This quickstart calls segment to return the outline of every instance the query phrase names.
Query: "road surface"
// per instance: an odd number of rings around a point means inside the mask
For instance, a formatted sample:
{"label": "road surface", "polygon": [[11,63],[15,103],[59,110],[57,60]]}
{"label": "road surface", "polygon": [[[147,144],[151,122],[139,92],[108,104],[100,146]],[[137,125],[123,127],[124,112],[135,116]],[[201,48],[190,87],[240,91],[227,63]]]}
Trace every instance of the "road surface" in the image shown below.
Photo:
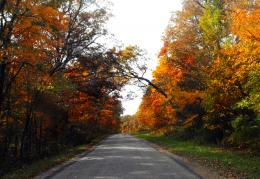
{"label": "road surface", "polygon": [[168,156],[158,151],[142,140],[136,138],[130,135],[117,134],[109,137],[96,147],[96,149],[90,153],[82,157],[76,162],[69,166],[65,168],[51,177],[53,179],[101,179],[149,179],[196,179],[200,177],[193,172],[177,162]]}

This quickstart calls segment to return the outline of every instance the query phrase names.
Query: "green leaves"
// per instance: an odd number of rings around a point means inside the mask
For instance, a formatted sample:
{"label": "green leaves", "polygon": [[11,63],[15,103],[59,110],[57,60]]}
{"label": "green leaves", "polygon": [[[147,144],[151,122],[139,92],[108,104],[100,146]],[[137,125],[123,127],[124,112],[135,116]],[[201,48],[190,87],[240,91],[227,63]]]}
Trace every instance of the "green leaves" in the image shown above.
{"label": "green leaves", "polygon": [[221,0],[214,0],[213,2],[209,1],[208,0],[205,4],[205,8],[202,16],[201,17],[199,21],[199,25],[203,32],[203,37],[207,45],[212,46],[214,47],[213,51],[218,50],[223,28],[222,24],[221,23],[221,16],[222,10],[219,4],[219,1]]}
{"label": "green leaves", "polygon": [[244,87],[248,92],[249,90],[249,96],[248,96],[244,99],[237,103],[237,107],[246,107],[254,110],[260,112],[260,65],[257,69],[257,71],[253,71],[249,73],[249,77],[248,80],[244,86]]}

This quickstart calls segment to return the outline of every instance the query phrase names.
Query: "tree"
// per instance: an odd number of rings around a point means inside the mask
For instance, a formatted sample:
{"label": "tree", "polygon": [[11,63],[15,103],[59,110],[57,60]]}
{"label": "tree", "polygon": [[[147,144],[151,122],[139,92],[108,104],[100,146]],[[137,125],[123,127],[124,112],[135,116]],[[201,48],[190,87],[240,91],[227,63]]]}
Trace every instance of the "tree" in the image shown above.
{"label": "tree", "polygon": [[[165,33],[164,38],[164,43],[159,56],[160,62],[153,74],[153,83],[163,91],[168,99],[163,99],[161,95],[149,88],[148,88],[138,112],[136,118],[143,128],[147,128],[150,130],[158,130],[158,128],[165,128],[174,132],[182,131],[181,135],[188,137],[198,137],[209,142],[248,146],[259,146],[259,136],[256,131],[259,130],[259,51],[259,27],[258,18],[259,14],[258,1],[248,1],[244,0],[234,1],[210,0],[195,0],[191,1],[184,1],[182,11],[173,14]],[[169,98],[175,105],[168,105]],[[169,114],[168,119],[164,120],[166,114]],[[251,140],[248,136],[254,136]],[[166,107],[172,106],[171,110]]]}

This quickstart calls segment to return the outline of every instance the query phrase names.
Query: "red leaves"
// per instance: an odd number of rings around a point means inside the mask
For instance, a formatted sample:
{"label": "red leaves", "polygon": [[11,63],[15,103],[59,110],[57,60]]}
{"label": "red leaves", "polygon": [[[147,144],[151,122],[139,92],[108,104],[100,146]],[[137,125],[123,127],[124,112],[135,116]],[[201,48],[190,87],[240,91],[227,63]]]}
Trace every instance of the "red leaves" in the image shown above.
{"label": "red leaves", "polygon": [[193,56],[188,56],[184,59],[184,63],[188,65],[194,64],[193,63],[195,59]]}

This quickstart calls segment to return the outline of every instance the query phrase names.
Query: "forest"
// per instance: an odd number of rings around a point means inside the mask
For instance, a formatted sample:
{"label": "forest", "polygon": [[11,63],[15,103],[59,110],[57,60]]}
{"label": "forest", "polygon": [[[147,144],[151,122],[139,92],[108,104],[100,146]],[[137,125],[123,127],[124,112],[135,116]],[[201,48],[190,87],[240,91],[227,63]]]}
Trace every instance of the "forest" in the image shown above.
{"label": "forest", "polygon": [[[111,37],[106,28],[106,23],[111,15],[108,4],[93,0],[0,0],[0,176],[7,172],[10,166],[18,165],[42,159],[48,156],[57,154],[65,148],[87,143],[100,136],[113,133],[146,131],[163,134],[167,136],[176,136],[184,140],[193,139],[203,143],[212,143],[229,147],[236,147],[259,152],[260,147],[260,0],[183,0],[183,7],[181,11],[173,13],[163,37],[164,44],[158,56],[159,64],[154,72],[152,81],[144,77],[149,65],[145,63],[146,58],[142,49],[136,46],[129,46],[123,47],[115,43],[110,47],[105,43],[106,39]],[[129,83],[144,87],[145,91],[140,107],[134,116],[127,116],[122,118],[123,111],[120,92],[123,87]]]}
{"label": "forest", "polygon": [[[130,46],[123,48],[116,45],[110,49],[103,42],[109,35],[104,26],[110,15],[106,6],[93,1],[77,0],[0,0],[0,7],[0,138],[0,176],[12,166],[22,163],[27,163],[57,153],[67,147],[87,143],[99,136],[116,132],[119,128],[120,116],[123,110],[120,99],[120,89],[128,82],[138,77],[137,68],[133,69],[138,59],[142,59],[142,52],[137,46]],[[141,71],[146,69],[142,66],[138,65]]]}
{"label": "forest", "polygon": [[146,91],[138,111],[133,117],[129,116],[124,118],[122,126],[123,131],[148,131],[163,134],[169,136],[175,136],[184,140],[193,139],[199,142],[209,144],[217,144],[229,147],[248,148],[259,152],[260,148],[260,14],[259,1],[243,0],[185,0],[181,11],[173,14],[166,29],[163,39],[164,44],[158,57],[160,60],[159,64],[153,74],[153,83],[159,87],[160,91],[150,86],[146,88]]}

